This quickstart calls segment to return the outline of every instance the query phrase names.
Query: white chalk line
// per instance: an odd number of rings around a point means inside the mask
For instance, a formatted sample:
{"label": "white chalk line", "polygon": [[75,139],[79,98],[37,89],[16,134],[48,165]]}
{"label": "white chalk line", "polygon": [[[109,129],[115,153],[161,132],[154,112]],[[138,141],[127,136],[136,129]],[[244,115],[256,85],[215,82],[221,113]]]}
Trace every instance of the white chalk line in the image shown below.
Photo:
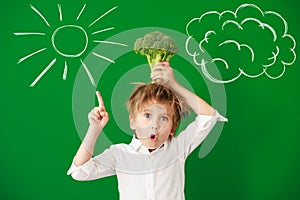
{"label": "white chalk line", "polygon": [[35,85],[44,75],[55,63],[56,62],[56,58],[54,58],[48,65],[38,76],[32,83],[30,86],[30,87],[34,87]]}
{"label": "white chalk line", "polygon": [[[288,37],[289,38],[293,41],[293,46],[294,47],[290,48],[290,52],[291,51],[293,55],[294,56],[292,61],[290,62],[281,61],[281,63],[285,66],[294,64],[294,63],[296,60],[296,54],[295,50],[296,46],[296,42],[294,38],[289,34],[287,33],[288,31],[288,23],[286,21],[280,14],[273,11],[267,11],[265,12],[266,16],[268,14],[274,15],[278,17],[283,21],[285,29],[282,38]],[[285,68],[284,69],[285,71]]]}
{"label": "white chalk line", "polygon": [[98,31],[93,32],[92,35],[93,35],[103,32],[115,29],[114,27],[110,27],[110,28],[103,29]]}
{"label": "white chalk line", "polygon": [[17,64],[18,64],[29,58],[34,55],[39,53],[47,49],[48,48],[44,48],[40,49],[23,57],[24,58],[19,59]]}
{"label": "white chalk line", "polygon": [[286,68],[285,64],[284,66],[283,64],[283,69],[282,73],[277,76],[273,77],[275,76],[268,75],[270,74],[266,71],[267,67],[265,70],[265,73],[268,78],[269,76],[269,78],[274,80],[280,78],[284,75]]}
{"label": "white chalk line", "polygon": [[190,52],[188,47],[189,41],[190,39],[194,39],[193,36],[189,36],[186,41],[185,44],[185,49],[188,55],[191,56],[198,56],[199,54],[195,52],[193,53]]}
{"label": "white chalk line", "polygon": [[113,63],[115,63],[113,60],[106,57],[102,55],[98,54],[94,52],[93,51],[93,55],[94,55],[100,58],[110,62]]}
{"label": "white chalk line", "polygon": [[240,30],[243,30],[243,27],[237,22],[233,20],[226,20],[222,25],[222,30],[224,30],[224,27],[228,24],[233,24],[237,26]]}
{"label": "white chalk line", "polygon": [[266,68],[262,68],[262,72],[260,72],[260,73],[255,75],[251,75],[245,72],[244,71],[243,69],[239,68],[239,71],[245,76],[249,78],[256,78],[264,74],[265,74],[266,70]]}
{"label": "white chalk line", "polygon": [[58,6],[59,16],[60,21],[62,21],[62,13],[61,4],[56,5]]}
{"label": "white chalk line", "polygon": [[46,19],[35,7],[30,4],[30,6],[33,10],[34,11],[41,17],[48,27],[50,27],[50,25]]}
{"label": "white chalk line", "polygon": [[93,25],[102,18],[108,14],[112,11],[116,9],[118,7],[116,6],[112,8],[106,12],[98,18],[91,23],[88,27],[91,27]]}
{"label": "white chalk line", "polygon": [[268,28],[271,32],[273,35],[273,41],[275,42],[277,40],[277,36],[276,32],[273,27],[272,27],[269,25],[265,23],[263,23],[259,20],[255,18],[248,18],[244,19],[241,23],[242,26],[245,22],[252,21],[257,22],[259,24],[259,28],[260,27],[264,30],[266,28]]}
{"label": "white chalk line", "polygon": [[263,65],[263,67],[269,67],[276,63],[277,59],[277,57],[279,54],[279,48],[280,47],[276,46],[276,52],[272,52],[272,54],[273,56],[267,59],[269,60],[273,60],[270,64],[266,65]]}
{"label": "white chalk line", "polygon": [[[220,80],[213,77],[207,70],[206,65],[206,63],[203,58],[201,64],[201,69],[204,75],[211,81],[215,83],[222,83],[220,84],[228,83],[232,82],[238,79],[242,74],[241,72],[235,77],[229,80]],[[226,68],[227,69],[228,69],[228,65],[227,62],[222,59],[218,58],[214,58],[212,62],[219,61],[223,62],[225,64]]]}
{"label": "white chalk line", "polygon": [[79,20],[80,17],[84,10],[86,6],[86,5],[85,3],[78,15],[76,19],[76,21]]}
{"label": "white chalk line", "polygon": [[296,60],[296,52],[293,50],[291,50],[291,51],[293,55],[294,56],[292,61],[290,62],[280,61],[283,63],[281,64],[287,65],[288,65],[288,66],[293,64]]}
{"label": "white chalk line", "polygon": [[211,62],[212,63],[217,62],[215,61],[219,61],[222,62],[225,66],[226,69],[229,69],[228,63],[223,59],[221,58],[213,58]]}
{"label": "white chalk line", "polygon": [[253,63],[255,55],[253,50],[249,45],[245,44],[239,44],[237,41],[233,40],[227,40],[223,42],[218,45],[219,46],[223,46],[221,45],[227,44],[234,43],[237,47],[239,51],[241,51],[241,47],[246,47],[251,53],[251,60]]}
{"label": "white chalk line", "polygon": [[37,32],[14,32],[16,33],[12,33],[17,36],[28,35],[47,35],[45,33]]}
{"label": "white chalk line", "polygon": [[[271,66],[276,62],[278,54],[279,54],[279,49],[275,49],[278,51],[272,53],[273,57],[267,59],[269,60],[273,60],[272,64],[264,65],[265,69],[260,74],[256,75],[250,75],[246,73],[243,70],[239,69],[242,74],[251,78],[257,77],[263,74],[264,73],[270,78],[274,79],[279,78],[284,74],[286,65],[292,65],[296,60],[296,52],[295,54],[296,41],[291,35],[287,34],[288,29],[288,25],[284,18],[279,14],[273,11],[268,11],[264,12],[257,6],[253,4],[242,4],[242,5],[238,7],[234,13],[230,11],[225,11],[221,13],[220,13],[216,11],[210,11],[203,14],[198,18],[194,18],[187,23],[186,27],[186,31],[189,36],[187,40],[185,45],[186,51],[189,55],[193,57],[195,64],[199,65],[198,61],[196,64],[196,56],[199,55],[197,52],[192,53],[189,51],[188,44],[192,37],[189,32],[189,27],[191,23],[197,20],[200,22],[205,15],[212,14],[218,14],[220,20],[224,13],[230,13],[234,15],[236,19],[237,17],[237,13],[242,9],[250,6],[256,8],[261,14],[263,16],[270,14],[274,15],[278,17],[283,21],[285,29],[284,36],[283,34],[282,38],[288,37],[292,40],[293,44],[293,47],[289,49],[293,55],[293,59],[289,62],[283,61],[280,62],[284,65],[284,69],[282,73],[278,76],[274,77],[270,75],[266,72],[267,67]],[[277,34],[274,28],[268,24],[263,23],[260,21],[254,18],[247,18],[249,19],[244,19],[242,23],[240,24],[243,24],[248,21],[256,21],[262,29],[266,28],[272,32],[273,36],[274,43],[277,39]],[[222,26],[222,30],[224,30],[225,25],[232,23],[236,25],[239,29],[243,29],[243,27],[233,20],[228,20],[230,21],[225,21]],[[251,51],[252,57],[252,62],[254,59],[254,53],[252,48],[247,45],[241,45],[237,47],[239,48],[243,46],[246,47]],[[202,44],[203,42],[207,42],[208,40],[209,39],[205,38],[200,42],[199,47],[201,48],[199,48],[203,53]]]}
{"label": "white chalk line", "polygon": [[209,35],[214,34],[216,35],[215,31],[211,30],[210,30],[206,32],[203,40],[201,40],[199,44],[199,49],[202,50],[200,51],[204,53],[204,50],[202,48],[202,44],[203,42],[208,43],[209,37]]}
{"label": "white chalk line", "polygon": [[67,76],[68,69],[67,62],[67,61],[65,61],[64,66],[63,79],[64,80],[66,80]]}
{"label": "white chalk line", "polygon": [[203,14],[199,17],[194,18],[187,23],[186,28],[186,32],[190,37],[190,34],[188,30],[188,28],[193,21],[198,20],[199,24],[201,21],[204,16],[214,14],[218,15],[219,20],[221,19],[224,14],[228,13],[233,15],[235,19],[236,17],[237,19],[238,12],[243,9],[247,7],[251,7],[255,8],[264,16],[265,13],[257,6],[254,4],[241,4],[235,11],[235,12],[228,10],[226,10],[220,13],[221,12],[215,11],[209,11]]}
{"label": "white chalk line", "polygon": [[203,58],[202,61],[202,63],[199,63],[198,62],[196,59],[196,57],[200,54],[196,54],[196,51],[193,55],[193,60],[196,65],[201,66],[201,64],[202,64],[204,60]]}
{"label": "white chalk line", "polygon": [[83,67],[84,67],[85,70],[90,80],[92,85],[95,87],[96,86],[95,83],[94,79],[91,73],[84,62],[83,63],[82,59],[80,59],[81,62]]}
{"label": "white chalk line", "polygon": [[128,45],[121,43],[109,41],[95,40],[92,42],[98,43],[102,43],[116,45],[128,47],[126,46]]}
{"label": "white chalk line", "polygon": [[257,5],[253,4],[243,4],[237,8],[235,12],[235,16],[237,17],[237,12],[238,14],[239,10],[241,10],[247,7],[251,7],[255,8],[260,12],[263,17],[264,15],[264,13]]}
{"label": "white chalk line", "polygon": [[[88,43],[88,36],[86,32],[81,26],[73,25],[63,25],[65,26],[58,27],[53,33],[51,38],[51,42],[53,47],[56,52],[65,57],[69,57],[73,58],[81,56],[85,51],[87,49]],[[71,28],[69,27],[76,28],[82,31],[85,37],[85,45],[83,49],[79,53],[75,54],[70,54],[64,53],[59,50],[58,49],[55,44],[55,37],[57,33],[60,29],[67,28]]]}
{"label": "white chalk line", "polygon": [[274,15],[278,17],[283,21],[285,29],[284,35],[287,34],[288,30],[288,25],[286,21],[280,14],[273,11],[266,11],[265,14],[269,14]]}

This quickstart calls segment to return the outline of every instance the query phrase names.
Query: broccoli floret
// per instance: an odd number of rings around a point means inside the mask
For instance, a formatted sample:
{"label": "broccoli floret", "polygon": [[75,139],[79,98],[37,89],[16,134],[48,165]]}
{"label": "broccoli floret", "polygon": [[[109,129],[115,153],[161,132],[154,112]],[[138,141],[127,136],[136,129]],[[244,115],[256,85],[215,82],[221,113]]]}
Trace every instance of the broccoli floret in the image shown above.
{"label": "broccoli floret", "polygon": [[134,46],[134,51],[139,54],[144,55],[146,56],[151,69],[155,64],[155,63],[163,61],[169,61],[172,56],[178,52],[178,48],[176,44],[171,37],[168,36],[158,31],[154,31],[156,32],[151,32],[147,34],[142,38],[138,38],[135,43]]}

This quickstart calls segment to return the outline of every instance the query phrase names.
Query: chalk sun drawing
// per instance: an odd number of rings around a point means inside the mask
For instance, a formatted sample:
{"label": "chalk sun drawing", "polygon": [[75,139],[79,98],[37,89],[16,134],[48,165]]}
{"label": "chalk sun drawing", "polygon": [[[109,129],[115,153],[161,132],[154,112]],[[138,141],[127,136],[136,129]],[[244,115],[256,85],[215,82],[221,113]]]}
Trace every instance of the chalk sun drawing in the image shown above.
{"label": "chalk sun drawing", "polygon": [[[273,11],[263,11],[257,6],[253,4],[242,4],[234,11],[227,10],[222,12],[212,11],[207,12],[198,17],[192,19],[186,25],[186,32],[188,36],[186,40],[185,47],[187,54],[191,56],[194,62],[200,69],[207,79],[216,83],[229,83],[235,81],[243,75],[249,78],[256,78],[264,74],[271,79],[278,79],[284,75],[287,66],[294,64],[296,57],[295,49],[296,42],[292,35],[288,34],[288,25],[285,19],[279,14]],[[220,76],[216,77],[213,72],[215,66],[222,67],[223,71]],[[192,41],[197,41],[199,46],[192,45]]]}
{"label": "chalk sun drawing", "polygon": [[[65,58],[64,64],[63,77],[62,75],[63,80],[66,80],[68,71],[68,65],[67,58],[79,58],[80,62],[86,73],[92,85],[95,86],[95,82],[93,77],[91,73],[86,64],[80,57],[84,53],[85,53],[87,48],[90,43],[91,35],[95,35],[104,32],[109,31],[114,29],[114,27],[111,27],[92,32],[91,34],[88,34],[88,31],[82,27],[76,24],[76,23],[80,18],[86,8],[86,4],[84,4],[77,16],[74,24],[67,24],[57,27],[54,31],[51,36],[51,43],[54,50],[61,56]],[[81,49],[74,53],[66,52],[64,50],[57,46],[57,40],[56,38],[58,33],[67,29],[72,29],[80,32],[82,36],[82,40],[84,41],[84,45]],[[57,61],[57,58],[53,58],[51,62],[47,66],[35,79],[30,85],[30,87],[34,87],[37,83],[48,71]],[[47,33],[39,32],[14,32],[13,34],[16,36],[45,36]],[[48,49],[44,47],[37,50],[23,57],[18,60],[18,64]],[[34,6],[30,5],[31,9],[39,16],[46,25],[50,28],[51,26],[46,17]],[[88,28],[92,27],[93,25],[105,16],[117,8],[117,5],[107,11],[89,24]],[[124,46],[128,46],[125,44],[111,41],[99,40],[93,40],[94,43],[101,43],[113,45]],[[107,57],[96,52],[92,52],[93,55],[110,63],[114,63],[114,60]],[[63,19],[63,15],[62,8],[60,4],[57,5],[58,9],[59,19],[62,23]]]}

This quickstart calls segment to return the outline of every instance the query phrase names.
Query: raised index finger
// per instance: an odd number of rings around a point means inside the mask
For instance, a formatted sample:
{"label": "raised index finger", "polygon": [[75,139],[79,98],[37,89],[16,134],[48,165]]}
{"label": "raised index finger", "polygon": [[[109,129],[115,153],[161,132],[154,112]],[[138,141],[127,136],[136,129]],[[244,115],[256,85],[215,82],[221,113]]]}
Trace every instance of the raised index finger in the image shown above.
{"label": "raised index finger", "polygon": [[104,105],[102,97],[99,91],[96,91],[96,93],[98,101],[99,107],[104,107]]}

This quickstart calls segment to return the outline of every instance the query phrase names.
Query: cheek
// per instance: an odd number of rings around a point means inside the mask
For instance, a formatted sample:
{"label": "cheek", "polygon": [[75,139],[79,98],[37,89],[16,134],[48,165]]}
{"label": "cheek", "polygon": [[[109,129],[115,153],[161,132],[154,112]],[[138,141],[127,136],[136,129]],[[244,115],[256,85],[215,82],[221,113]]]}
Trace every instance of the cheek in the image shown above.
{"label": "cheek", "polygon": [[150,123],[149,120],[139,117],[137,117],[135,121],[136,126],[141,127],[147,127],[149,124]]}
{"label": "cheek", "polygon": [[165,133],[166,132],[170,133],[172,129],[172,122],[169,121],[163,125],[163,129]]}

